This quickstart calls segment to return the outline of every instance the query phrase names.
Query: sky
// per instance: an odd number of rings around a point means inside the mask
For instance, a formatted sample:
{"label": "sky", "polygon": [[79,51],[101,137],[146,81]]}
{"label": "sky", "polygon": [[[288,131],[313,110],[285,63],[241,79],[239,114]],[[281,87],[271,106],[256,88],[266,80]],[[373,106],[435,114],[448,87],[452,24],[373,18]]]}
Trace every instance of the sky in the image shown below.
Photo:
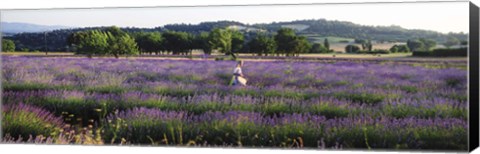
{"label": "sky", "polygon": [[260,23],[265,23],[309,19],[321,19],[345,21],[349,21],[357,24],[373,26],[386,26],[395,25],[410,29],[421,29],[438,31],[443,33],[454,32],[468,32],[468,2],[442,2],[438,3],[392,3],[358,4],[319,4],[313,5],[247,6],[225,6],[203,7],[167,7],[145,8],[116,8],[94,9],[60,9],[38,10],[3,10],[1,13],[1,22],[21,22],[45,25],[59,25],[76,27],[110,26],[115,25],[121,27],[140,27],[151,28],[176,23],[185,23],[196,24],[207,21],[230,20],[249,24]]}

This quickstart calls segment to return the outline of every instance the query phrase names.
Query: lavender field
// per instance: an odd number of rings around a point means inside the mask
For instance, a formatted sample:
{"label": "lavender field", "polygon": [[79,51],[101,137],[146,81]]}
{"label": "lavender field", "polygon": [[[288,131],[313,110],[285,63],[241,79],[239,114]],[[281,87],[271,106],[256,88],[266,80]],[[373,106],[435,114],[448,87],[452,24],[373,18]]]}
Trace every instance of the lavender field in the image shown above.
{"label": "lavender field", "polygon": [[242,69],[248,80],[247,87],[229,86],[236,61],[169,60],[96,58],[55,58],[2,56],[2,131],[5,142],[25,142],[67,144],[112,144],[196,146],[269,147],[292,148],[401,149],[466,150],[468,141],[467,69],[451,66],[466,65],[466,62],[443,62],[424,64],[420,62],[403,63],[356,61],[319,62],[293,61],[246,61]]}

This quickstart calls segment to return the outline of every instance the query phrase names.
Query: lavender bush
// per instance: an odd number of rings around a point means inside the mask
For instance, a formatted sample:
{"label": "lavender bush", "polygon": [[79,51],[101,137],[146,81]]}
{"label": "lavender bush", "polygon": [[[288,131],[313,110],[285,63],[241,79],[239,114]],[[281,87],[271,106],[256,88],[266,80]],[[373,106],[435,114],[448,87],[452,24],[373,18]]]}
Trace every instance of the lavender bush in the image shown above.
{"label": "lavender bush", "polygon": [[62,118],[57,117],[45,110],[34,106],[26,105],[22,103],[16,104],[10,104],[2,106],[2,130],[3,136],[7,135],[16,138],[27,138],[30,136],[36,137],[37,136],[51,136],[55,135],[59,133],[64,124]]}
{"label": "lavender bush", "polygon": [[[182,145],[189,142],[210,144],[214,145],[231,144],[237,146],[261,146],[286,147],[295,143],[309,147],[317,147],[319,142],[323,142],[327,147],[340,143],[346,148],[389,148],[432,149],[461,149],[466,148],[466,133],[467,123],[463,120],[452,118],[445,118],[421,119],[413,117],[398,119],[384,116],[377,118],[372,118],[367,116],[327,119],[326,117],[309,114],[283,114],[276,116],[265,116],[260,113],[240,111],[216,112],[209,112],[199,115],[189,115],[184,112],[161,111],[157,109],[135,108],[108,117],[109,125],[119,125],[115,135],[117,139],[123,138],[127,140],[142,144],[150,144],[151,142],[170,145]],[[110,139],[114,131],[105,138]],[[446,139],[458,143],[445,142]]]}

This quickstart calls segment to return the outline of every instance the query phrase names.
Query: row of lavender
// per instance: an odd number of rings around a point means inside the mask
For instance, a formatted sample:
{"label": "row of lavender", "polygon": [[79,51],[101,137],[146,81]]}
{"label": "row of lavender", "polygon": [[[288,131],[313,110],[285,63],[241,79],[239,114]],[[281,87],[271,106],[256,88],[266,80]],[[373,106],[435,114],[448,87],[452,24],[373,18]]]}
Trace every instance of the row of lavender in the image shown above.
{"label": "row of lavender", "polygon": [[[157,109],[139,108],[113,113],[101,122],[102,128],[96,129],[95,136],[90,126],[75,137],[64,137],[76,133],[68,125],[61,122],[61,118],[57,117],[45,110],[21,103],[14,105],[7,105],[3,108],[5,117],[3,130],[7,132],[21,131],[29,135],[27,132],[51,136],[44,140],[34,139],[34,143],[88,143],[103,144],[104,141],[108,143],[184,145],[223,146],[234,146],[309,147],[324,148],[328,147],[365,148],[388,148],[443,149],[452,150],[465,149],[467,144],[465,139],[467,135],[466,131],[468,127],[465,121],[453,118],[445,118],[420,119],[412,117],[399,119],[387,117],[372,118],[367,116],[328,119],[323,116],[312,115],[307,113],[303,114],[281,114],[277,116],[266,116],[260,113],[239,111],[219,112],[209,112],[199,115],[191,115],[186,112],[162,111]],[[71,130],[66,133],[62,133],[65,130]],[[16,142],[12,139],[7,142]],[[24,125],[28,123],[29,127]]]}
{"label": "row of lavender", "polygon": [[[14,106],[21,103],[29,104],[47,111],[58,117],[64,115],[64,123],[78,123],[101,129],[103,140],[113,143],[128,142],[135,144],[161,144],[182,145],[194,143],[207,145],[262,146],[288,147],[293,145],[312,147],[375,148],[399,148],[466,149],[467,141],[467,70],[452,68],[435,69],[404,64],[340,62],[334,63],[274,61],[264,62],[247,62],[243,69],[249,80],[249,87],[232,87],[228,85],[235,62],[227,61],[161,60],[62,58],[45,58],[3,57],[2,75],[3,103]],[[14,113],[8,111],[12,107],[4,109],[3,114]],[[16,132],[12,129],[3,132]],[[48,133],[36,133],[49,136]]]}
{"label": "row of lavender", "polygon": [[140,107],[156,108],[161,110],[178,111],[187,111],[193,114],[199,114],[211,111],[248,111],[257,112],[269,115],[285,113],[307,113],[325,116],[328,118],[364,115],[369,115],[373,117],[384,115],[397,118],[411,117],[426,118],[457,118],[466,120],[468,111],[465,102],[457,100],[445,98],[418,99],[410,98],[405,98],[385,99],[379,104],[374,106],[365,104],[354,103],[346,99],[340,99],[333,97],[318,97],[306,100],[299,100],[291,98],[275,97],[256,97],[236,95],[201,94],[192,96],[176,97],[154,94],[148,94],[137,91],[133,91],[119,94],[115,93],[88,93],[80,91],[70,91],[45,90],[41,91],[7,91],[3,93],[3,102],[10,103],[21,102],[43,107],[49,110],[54,110],[58,112],[68,112],[84,119],[97,119],[99,115],[91,109],[99,109],[104,108],[108,111],[119,110],[125,110]]}

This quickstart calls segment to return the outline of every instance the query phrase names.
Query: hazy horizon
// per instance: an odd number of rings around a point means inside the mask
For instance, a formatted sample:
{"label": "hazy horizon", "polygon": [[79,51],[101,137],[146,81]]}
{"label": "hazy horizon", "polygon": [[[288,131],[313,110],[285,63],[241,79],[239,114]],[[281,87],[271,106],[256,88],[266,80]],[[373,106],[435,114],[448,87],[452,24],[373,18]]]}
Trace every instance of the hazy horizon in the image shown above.
{"label": "hazy horizon", "polygon": [[192,7],[123,8],[85,9],[53,9],[31,10],[5,10],[1,12],[1,22],[17,22],[43,25],[75,27],[90,27],[109,26],[147,28],[152,28],[162,26],[169,24],[198,24],[202,22],[227,21],[235,21],[250,25],[255,24],[265,24],[275,22],[285,22],[299,20],[311,20],[324,19],[330,21],[344,21],[365,26],[399,26],[406,29],[416,29],[436,31],[441,33],[458,32],[468,33],[468,3],[462,2],[443,2],[439,3],[393,3],[371,4],[343,4],[313,5],[290,5],[270,6],[266,5],[256,6],[232,6]]}

